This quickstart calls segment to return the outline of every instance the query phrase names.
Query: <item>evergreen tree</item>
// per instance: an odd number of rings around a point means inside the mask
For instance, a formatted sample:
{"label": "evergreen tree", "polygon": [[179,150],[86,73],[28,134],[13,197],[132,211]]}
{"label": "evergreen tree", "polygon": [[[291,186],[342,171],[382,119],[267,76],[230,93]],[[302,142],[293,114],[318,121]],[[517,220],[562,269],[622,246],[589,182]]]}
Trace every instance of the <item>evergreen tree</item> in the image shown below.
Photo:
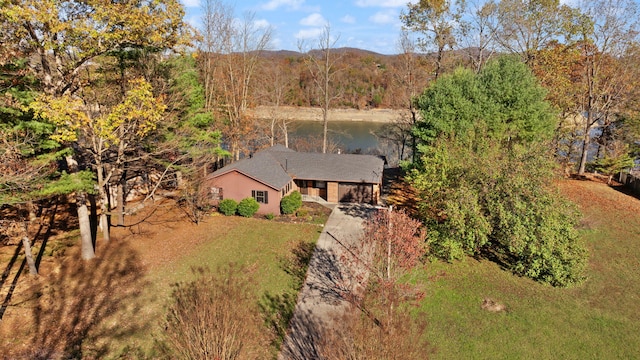
{"label": "evergreen tree", "polygon": [[566,286],[580,281],[587,256],[575,229],[577,214],[572,206],[552,188],[554,161],[549,144],[555,125],[555,117],[548,104],[544,101],[545,93],[525,65],[512,57],[504,57],[487,64],[477,75],[468,70],[459,70],[438,80],[415,101],[422,118],[413,130],[422,143],[418,147],[420,160],[410,166],[408,181],[416,188],[421,199],[420,214],[429,229],[427,240],[434,255],[450,260],[461,258],[465,255],[484,256],[497,260],[515,273],[555,285]]}

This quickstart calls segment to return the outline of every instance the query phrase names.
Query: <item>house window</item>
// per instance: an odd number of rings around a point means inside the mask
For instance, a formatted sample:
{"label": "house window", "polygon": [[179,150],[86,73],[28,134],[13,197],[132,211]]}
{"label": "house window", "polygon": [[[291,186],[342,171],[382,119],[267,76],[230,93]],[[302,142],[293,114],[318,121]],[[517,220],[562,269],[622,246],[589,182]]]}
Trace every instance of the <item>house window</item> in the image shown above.
{"label": "house window", "polygon": [[222,188],[216,187],[212,187],[211,186],[210,191],[211,200],[221,200],[222,198]]}
{"label": "house window", "polygon": [[326,187],[326,182],[324,181],[315,181],[315,187],[321,189],[327,188]]}
{"label": "house window", "polygon": [[252,190],[252,197],[259,203],[269,204],[268,203],[268,192],[266,191]]}

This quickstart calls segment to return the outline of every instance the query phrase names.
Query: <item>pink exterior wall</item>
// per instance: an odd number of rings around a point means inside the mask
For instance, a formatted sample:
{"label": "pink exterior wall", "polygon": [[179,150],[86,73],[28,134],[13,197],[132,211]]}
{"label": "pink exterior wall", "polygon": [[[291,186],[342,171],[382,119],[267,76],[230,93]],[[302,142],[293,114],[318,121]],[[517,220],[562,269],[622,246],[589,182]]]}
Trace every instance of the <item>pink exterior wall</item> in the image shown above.
{"label": "pink exterior wall", "polygon": [[[280,215],[280,211],[281,191],[272,188],[260,182],[254,180],[234,170],[230,172],[220,175],[215,178],[207,180],[207,188],[209,189],[213,187],[222,188],[222,199],[230,198],[239,202],[243,199],[252,196],[252,190],[264,191],[268,191],[268,204],[261,203],[257,214],[267,214],[271,213],[275,215]],[[217,200],[214,204],[217,205]]]}

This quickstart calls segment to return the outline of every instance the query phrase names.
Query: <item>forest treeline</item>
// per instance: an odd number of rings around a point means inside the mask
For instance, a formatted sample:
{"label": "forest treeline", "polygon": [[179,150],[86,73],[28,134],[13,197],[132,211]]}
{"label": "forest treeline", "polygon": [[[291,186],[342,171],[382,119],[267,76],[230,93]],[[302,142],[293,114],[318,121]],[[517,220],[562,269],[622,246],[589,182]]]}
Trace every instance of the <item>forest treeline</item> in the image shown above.
{"label": "forest treeline", "polygon": [[[631,0],[586,1],[570,6],[553,0],[449,1],[424,1],[408,4],[399,16],[404,28],[398,36],[398,55],[383,55],[355,49],[336,49],[337,36],[328,24],[317,40],[300,44],[299,52],[270,51],[272,28],[259,26],[251,12],[239,18],[233,6],[220,0],[204,0],[198,28],[185,24],[183,7],[177,0],[137,0],[108,3],[97,1],[3,1],[0,10],[0,68],[0,130],[2,137],[0,171],[0,202],[21,221],[12,234],[28,241],[29,219],[34,220],[46,200],[72,195],[77,205],[85,260],[93,257],[97,223],[106,242],[109,238],[109,226],[124,224],[126,198],[134,190],[150,199],[158,188],[180,187],[181,200],[196,223],[206,207],[202,186],[203,178],[226,160],[231,162],[276,142],[295,147],[288,137],[290,123],[279,116],[278,107],[284,105],[322,108],[324,133],[305,141],[304,148],[330,153],[332,146],[327,134],[331,108],[390,108],[407,110],[378,134],[380,138],[396,147],[401,160],[417,162],[426,140],[416,130],[431,110],[420,108],[417,97],[443,78],[463,68],[480,75],[488,62],[508,55],[522,63],[545,90],[544,98],[553,113],[553,133],[548,144],[566,172],[582,174],[592,168],[609,175],[633,165],[640,130],[638,82],[640,78],[637,5]],[[246,110],[258,105],[267,105],[274,109],[271,119],[258,121]],[[517,88],[503,89],[506,102],[516,103]],[[453,107],[452,111],[464,111],[464,104]],[[88,221],[92,212],[100,221]]]}

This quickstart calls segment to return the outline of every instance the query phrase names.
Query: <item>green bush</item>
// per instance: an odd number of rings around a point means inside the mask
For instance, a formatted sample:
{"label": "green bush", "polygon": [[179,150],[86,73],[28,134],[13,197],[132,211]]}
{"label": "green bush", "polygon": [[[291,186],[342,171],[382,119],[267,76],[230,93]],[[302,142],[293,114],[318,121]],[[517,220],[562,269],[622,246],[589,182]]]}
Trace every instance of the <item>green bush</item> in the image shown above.
{"label": "green bush", "polygon": [[252,197],[248,197],[241,200],[237,207],[237,210],[238,214],[244,217],[252,217],[258,210],[260,206],[258,202]]}
{"label": "green bush", "polygon": [[268,220],[272,220],[276,217],[275,216],[273,213],[269,213],[265,215],[265,218]]}
{"label": "green bush", "polygon": [[283,214],[292,214],[296,212],[302,205],[302,195],[297,191],[295,191],[290,194],[282,198],[281,203],[281,210]]}
{"label": "green bush", "polygon": [[235,200],[231,199],[224,199],[219,202],[218,208],[219,212],[220,212],[227,216],[235,215],[235,214],[237,210],[238,204]]}

